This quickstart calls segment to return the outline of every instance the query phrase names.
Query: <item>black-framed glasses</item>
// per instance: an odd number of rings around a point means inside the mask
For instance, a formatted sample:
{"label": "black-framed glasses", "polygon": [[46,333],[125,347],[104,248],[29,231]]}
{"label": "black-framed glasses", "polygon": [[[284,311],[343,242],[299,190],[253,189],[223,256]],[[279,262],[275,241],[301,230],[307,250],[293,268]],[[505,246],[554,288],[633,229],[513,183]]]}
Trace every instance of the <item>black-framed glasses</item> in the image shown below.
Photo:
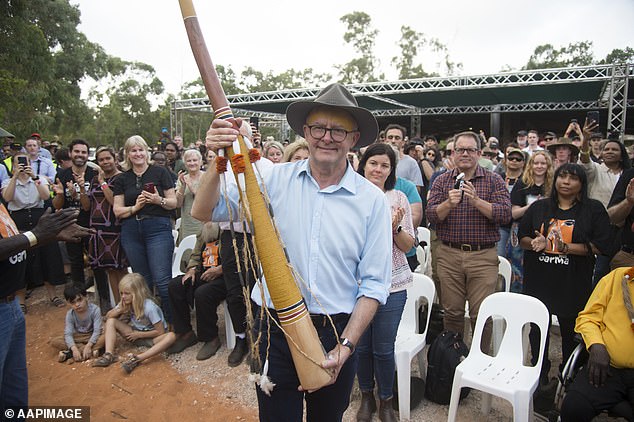
{"label": "black-framed glasses", "polygon": [[343,142],[346,138],[348,134],[358,132],[358,130],[348,131],[344,129],[338,128],[328,128],[318,125],[309,125],[310,135],[314,138],[320,140],[325,136],[326,132],[330,132],[330,136],[333,141],[338,142]]}
{"label": "black-framed glasses", "polygon": [[477,153],[478,149],[476,148],[455,148],[454,151],[457,154],[461,155],[465,153],[466,152],[469,154],[473,154]]}

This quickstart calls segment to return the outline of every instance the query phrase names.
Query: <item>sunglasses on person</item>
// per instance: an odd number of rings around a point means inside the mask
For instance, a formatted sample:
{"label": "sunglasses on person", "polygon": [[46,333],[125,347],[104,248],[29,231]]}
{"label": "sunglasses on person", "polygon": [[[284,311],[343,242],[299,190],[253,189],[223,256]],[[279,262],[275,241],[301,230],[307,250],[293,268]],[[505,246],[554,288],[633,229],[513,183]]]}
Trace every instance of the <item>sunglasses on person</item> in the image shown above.
{"label": "sunglasses on person", "polygon": [[511,161],[520,162],[524,161],[524,158],[522,157],[516,156],[512,156],[507,158],[509,159],[507,160]]}

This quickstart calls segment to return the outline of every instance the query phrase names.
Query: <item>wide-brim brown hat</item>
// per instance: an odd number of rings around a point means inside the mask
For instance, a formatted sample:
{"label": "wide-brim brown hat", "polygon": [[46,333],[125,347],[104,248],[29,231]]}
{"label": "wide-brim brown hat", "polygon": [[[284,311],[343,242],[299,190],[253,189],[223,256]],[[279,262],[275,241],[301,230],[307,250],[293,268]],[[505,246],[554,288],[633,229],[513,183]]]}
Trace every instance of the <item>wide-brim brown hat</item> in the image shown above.
{"label": "wide-brim brown hat", "polygon": [[292,129],[298,134],[304,136],[303,127],[309,113],[315,108],[321,106],[327,106],[343,110],[351,114],[357,123],[360,137],[355,147],[362,147],[371,144],[376,140],[378,133],[378,125],[376,120],[372,113],[366,109],[358,106],[357,102],[353,95],[342,85],[338,83],[334,83],[322,89],[315,99],[311,101],[297,101],[290,104],[286,111],[287,120]]}
{"label": "wide-brim brown hat", "polygon": [[546,146],[548,150],[551,154],[555,155],[555,151],[558,146],[566,146],[570,148],[572,150],[573,154],[578,154],[579,152],[579,148],[575,145],[573,144],[571,139],[566,137],[561,137],[556,141],[552,142]]}

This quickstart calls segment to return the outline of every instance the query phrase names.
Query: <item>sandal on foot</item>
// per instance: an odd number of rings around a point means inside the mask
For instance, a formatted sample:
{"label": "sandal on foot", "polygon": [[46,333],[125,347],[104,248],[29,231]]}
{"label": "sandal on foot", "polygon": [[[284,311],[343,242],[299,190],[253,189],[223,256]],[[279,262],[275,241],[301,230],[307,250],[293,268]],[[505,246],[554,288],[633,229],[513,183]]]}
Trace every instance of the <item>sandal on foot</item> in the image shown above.
{"label": "sandal on foot", "polygon": [[64,300],[63,300],[57,296],[54,296],[51,300],[51,302],[54,306],[59,307],[64,307],[65,305],[65,304]]}
{"label": "sandal on foot", "polygon": [[121,363],[121,365],[124,370],[127,374],[130,374],[141,362],[136,355],[131,355],[127,360]]}
{"label": "sandal on foot", "polygon": [[112,354],[113,353],[107,352],[98,359],[93,362],[92,366],[95,367],[106,367],[117,361],[117,357]]}
{"label": "sandal on foot", "polygon": [[61,363],[65,362],[69,359],[73,357],[72,351],[70,350],[63,350],[59,352],[58,357],[58,362]]}

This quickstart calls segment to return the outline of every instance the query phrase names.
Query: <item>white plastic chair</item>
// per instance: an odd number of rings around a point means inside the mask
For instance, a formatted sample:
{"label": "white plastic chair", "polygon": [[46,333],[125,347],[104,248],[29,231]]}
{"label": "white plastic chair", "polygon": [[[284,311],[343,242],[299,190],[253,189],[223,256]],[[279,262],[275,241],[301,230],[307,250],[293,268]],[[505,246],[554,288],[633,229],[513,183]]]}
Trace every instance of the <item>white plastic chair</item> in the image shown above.
{"label": "white plastic chair", "polygon": [[[512,275],[512,270],[510,262],[504,257],[498,256],[499,263],[498,268],[498,275],[501,275],[504,279],[504,284],[505,292],[509,292],[510,288],[511,281]],[[503,319],[499,318],[493,318],[492,335],[493,353],[496,354],[499,349],[500,344],[502,339],[504,328],[504,324]]]}
{"label": "white plastic chair", "polygon": [[[184,238],[175,250],[172,267],[172,277],[174,278],[183,274],[180,267],[182,257],[187,250],[193,250],[196,242],[196,235],[191,235]],[[233,349],[235,346],[235,334],[226,301],[223,301],[222,304],[224,309],[225,325],[226,345],[227,349]]]}
{"label": "white plastic chair", "polygon": [[176,247],[178,243],[178,238],[179,234],[178,230],[174,229],[173,228],[172,233],[174,240],[174,246]]}
{"label": "white plastic chair", "polygon": [[182,222],[181,218],[177,218],[175,221],[175,224],[174,229],[178,231],[180,229],[181,225],[181,220]]}
{"label": "white plastic chair", "polygon": [[[448,418],[449,422],[455,421],[460,395],[461,388],[468,387],[501,397],[511,402],[513,406],[514,422],[533,420],[532,397],[538,385],[549,321],[549,313],[545,305],[537,299],[526,295],[504,292],[499,292],[491,295],[484,300],[479,311],[470,352],[466,359],[457,366],[454,377]],[[489,317],[500,315],[506,320],[507,327],[498,353],[495,357],[482,353],[480,344],[485,323]],[[538,360],[536,366],[525,366],[523,362],[522,343],[522,328],[529,323],[535,323],[540,328],[540,344]],[[488,413],[490,409],[490,397],[487,393],[483,400],[483,412]]]}
{"label": "white plastic chair", "polygon": [[511,265],[507,258],[500,256],[498,256],[499,263],[498,268],[498,274],[504,278],[505,282],[505,292],[510,292],[510,287],[512,276],[512,270]]}
{"label": "white plastic chair", "polygon": [[[432,305],[435,297],[435,285],[429,277],[423,274],[413,273],[414,279],[413,285],[407,291],[407,299],[399,325],[395,345],[395,359],[397,374],[399,408],[400,420],[406,420],[410,419],[410,390],[411,362],[414,357],[418,356],[419,367],[422,373],[425,369],[422,351],[426,344],[427,330],[431,316]],[[419,306],[423,298],[428,302],[426,324],[422,334],[419,334]]]}
{"label": "white plastic chair", "polygon": [[425,227],[417,227],[417,233],[418,241],[421,243],[426,242],[426,246],[424,248],[421,246],[417,246],[416,249],[417,258],[419,265],[415,271],[422,274],[426,273],[429,267],[431,258],[431,233],[429,229]]}
{"label": "white plastic chair", "polygon": [[174,252],[172,266],[172,277],[175,278],[184,273],[181,270],[181,261],[184,255],[187,250],[193,250],[195,246],[196,240],[196,235],[191,235],[184,238],[177,247]]}

